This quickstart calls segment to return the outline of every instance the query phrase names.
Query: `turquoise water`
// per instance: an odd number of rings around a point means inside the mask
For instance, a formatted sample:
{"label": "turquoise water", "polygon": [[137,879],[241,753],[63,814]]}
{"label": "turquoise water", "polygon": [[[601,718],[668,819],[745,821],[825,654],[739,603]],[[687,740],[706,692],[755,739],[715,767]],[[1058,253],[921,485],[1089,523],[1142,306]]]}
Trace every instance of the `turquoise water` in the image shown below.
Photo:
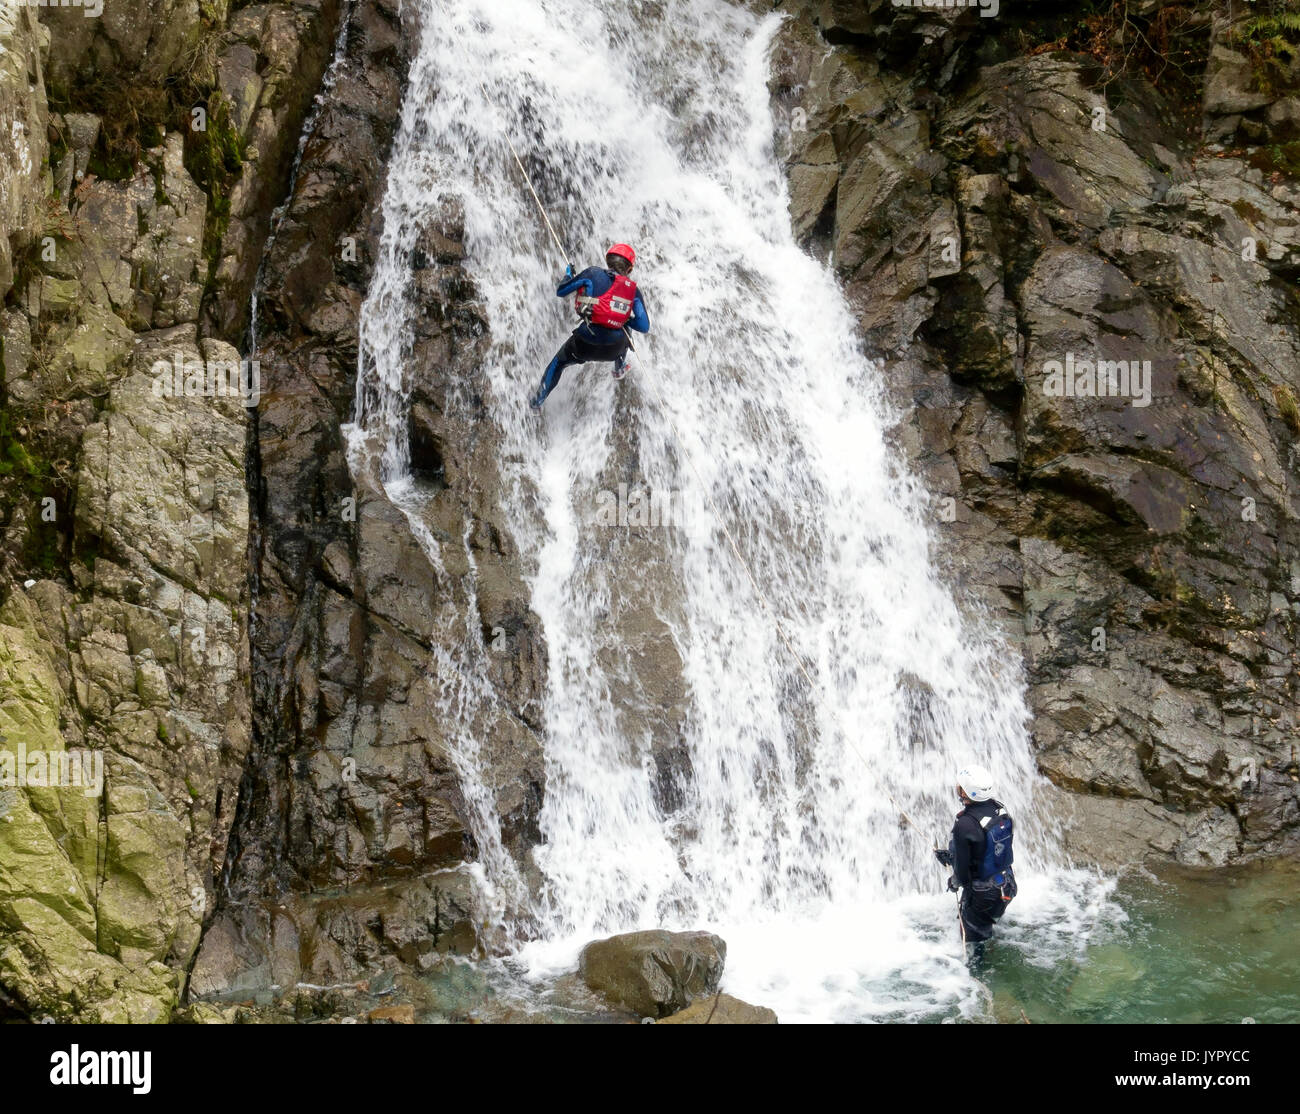
{"label": "turquoise water", "polygon": [[1122,877],[1114,897],[1127,916],[1122,923],[1096,930],[1076,958],[1036,965],[1010,939],[991,946],[981,978],[992,993],[992,1014],[998,1021],[1123,1023],[1300,1023],[1300,864],[1286,863],[1205,873],[1163,868],[1158,875],[1137,871]]}
{"label": "turquoise water", "polygon": [[[1158,874],[1133,871],[1120,878],[1102,917],[1082,916],[1074,923],[1054,916],[1007,918],[987,952],[976,1009],[933,1010],[908,1008],[876,1017],[893,1021],[1034,1023],[1300,1023],[1300,863],[1278,864],[1208,873],[1162,868]],[[225,996],[231,1000],[249,997],[248,1005],[306,1020],[352,1016],[362,1021],[372,1008],[410,1003],[417,1021],[427,1023],[637,1023],[635,1015],[613,1007],[588,990],[576,972],[537,981],[512,961],[472,961],[447,955],[421,976],[393,973],[323,993],[295,988]],[[926,987],[898,981],[864,987],[864,992],[901,1003],[926,996]],[[933,938],[936,951],[958,949],[956,931]],[[1090,925],[1087,938],[1070,936],[1069,924]],[[958,955],[951,956],[953,976],[964,980]]]}
{"label": "turquoise water", "polygon": [[[1070,939],[1058,917],[1039,923],[1008,919],[991,945],[979,977],[987,991],[981,1008],[934,1012],[905,1010],[881,1020],[1029,1023],[1293,1023],[1300,1022],[1300,864],[1276,864],[1206,873],[1163,868],[1157,873],[1133,870],[1120,878],[1101,919],[1080,918],[1091,925],[1087,939]],[[625,1022],[637,1019],[603,1005],[574,974],[540,984],[511,977],[500,964],[480,965],[448,960],[426,980],[428,998],[420,1020],[471,1020],[493,1022]],[[910,993],[924,997],[925,987],[894,983],[866,987],[878,997],[906,1000]]]}

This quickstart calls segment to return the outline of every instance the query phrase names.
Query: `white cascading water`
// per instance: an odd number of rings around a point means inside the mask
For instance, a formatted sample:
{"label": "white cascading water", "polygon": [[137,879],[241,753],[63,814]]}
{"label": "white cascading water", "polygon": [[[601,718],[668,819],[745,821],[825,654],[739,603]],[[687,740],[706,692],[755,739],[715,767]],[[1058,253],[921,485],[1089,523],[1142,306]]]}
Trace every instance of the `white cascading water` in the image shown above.
{"label": "white cascading water", "polygon": [[[935,569],[932,501],[891,449],[879,370],[860,354],[853,319],[831,272],[794,244],[766,82],[770,48],[780,21],[720,0],[414,0],[422,26],[384,202],[384,243],[364,315],[353,458],[376,453],[387,488],[434,561],[440,560],[408,473],[405,443],[412,244],[446,197],[465,210],[467,261],[492,329],[488,406],[501,440],[506,503],[549,652],[541,894],[529,894],[506,853],[479,767],[475,726],[490,695],[479,631],[468,621],[462,660],[436,663],[449,712],[463,723],[457,763],[473,808],[482,882],[499,922],[531,924],[530,939],[511,941],[518,960],[535,976],[571,968],[583,942],[639,927],[711,928],[729,943],[725,988],[792,1021],[973,1016],[987,1005],[961,963],[954,904],[930,851],[952,825],[954,771],[967,760],[987,764],[1018,823],[1017,864],[1023,884],[1000,935],[1038,963],[1075,948],[1106,903],[1107,886],[1062,864],[1027,736],[1021,677],[1004,647],[957,604]],[[571,367],[539,418],[526,405],[543,368],[574,322],[553,292],[563,264],[506,145],[511,135],[578,269],[601,261],[608,242],[630,241],[653,329],[621,384],[601,364]],[[638,610],[664,625],[681,660],[685,695],[679,747],[690,765],[684,796],[666,816],[656,795],[645,680],[623,642]],[[631,548],[598,509],[619,484],[672,499],[673,521],[641,528]],[[776,616],[767,612],[727,536],[730,532]],[[900,808],[922,829],[900,825]]]}

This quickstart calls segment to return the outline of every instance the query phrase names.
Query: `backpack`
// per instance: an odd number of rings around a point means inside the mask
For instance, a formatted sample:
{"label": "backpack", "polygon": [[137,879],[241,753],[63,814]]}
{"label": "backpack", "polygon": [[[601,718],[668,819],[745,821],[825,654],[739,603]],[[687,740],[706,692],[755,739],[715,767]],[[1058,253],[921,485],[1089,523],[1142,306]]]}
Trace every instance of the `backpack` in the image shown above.
{"label": "backpack", "polygon": [[1013,822],[1005,808],[999,805],[996,813],[978,821],[985,834],[985,847],[978,874],[980,881],[992,881],[999,886],[1005,883],[1004,871],[1013,863]]}

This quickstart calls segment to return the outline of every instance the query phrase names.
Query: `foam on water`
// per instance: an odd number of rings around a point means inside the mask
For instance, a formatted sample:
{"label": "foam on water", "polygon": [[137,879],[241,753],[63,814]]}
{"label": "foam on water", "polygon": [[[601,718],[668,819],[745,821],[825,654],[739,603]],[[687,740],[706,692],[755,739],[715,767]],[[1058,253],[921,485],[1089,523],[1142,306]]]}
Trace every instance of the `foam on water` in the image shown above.
{"label": "foam on water", "polygon": [[[380,259],[363,315],[353,454],[377,453],[384,481],[434,561],[439,548],[405,482],[412,245],[449,197],[465,211],[467,261],[492,329],[487,406],[502,442],[505,505],[544,628],[549,660],[541,894],[528,895],[506,854],[480,771],[473,726],[461,732],[458,760],[484,859],[479,869],[505,920],[532,928],[509,943],[534,976],[571,968],[582,943],[635,927],[713,928],[729,942],[726,988],[792,1020],[910,1018],[979,1013],[982,991],[961,967],[953,904],[930,852],[952,823],[954,769],[972,759],[995,771],[999,796],[1017,817],[1021,894],[1005,921],[1008,944],[1048,958],[1107,913],[1105,884],[1063,863],[1028,739],[1022,680],[1005,646],[959,604],[936,571],[933,502],[892,448],[880,370],[861,355],[852,316],[831,272],[793,243],[766,82],[771,44],[780,22],[716,0],[415,0],[423,26],[391,164]],[[622,384],[601,365],[570,368],[540,419],[526,408],[542,368],[574,322],[553,291],[563,266],[506,146],[511,134],[578,268],[600,261],[610,241],[632,242],[653,331]],[[622,638],[637,607],[666,626],[686,684],[679,752],[681,798],[664,802],[651,692]],[[599,494],[630,475],[633,487],[687,496],[674,523],[641,530],[636,550],[621,550],[593,512]],[[468,623],[462,660],[441,663],[447,714],[476,724],[491,688],[483,682],[481,633]],[[729,531],[779,617],[789,648],[730,548]],[[638,553],[638,568],[618,567],[624,552]],[[899,824],[901,807],[923,830]]]}

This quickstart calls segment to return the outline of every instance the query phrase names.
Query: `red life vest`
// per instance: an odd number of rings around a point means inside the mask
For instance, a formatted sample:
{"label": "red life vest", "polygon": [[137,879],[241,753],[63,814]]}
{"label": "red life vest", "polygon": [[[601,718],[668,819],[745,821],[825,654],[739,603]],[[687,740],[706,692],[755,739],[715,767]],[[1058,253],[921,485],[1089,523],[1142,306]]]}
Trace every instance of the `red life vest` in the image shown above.
{"label": "red life vest", "polygon": [[598,297],[579,296],[576,301],[580,314],[584,306],[590,308],[590,322],[594,325],[614,329],[622,329],[631,317],[637,290],[636,284],[628,276],[616,275],[608,291]]}

